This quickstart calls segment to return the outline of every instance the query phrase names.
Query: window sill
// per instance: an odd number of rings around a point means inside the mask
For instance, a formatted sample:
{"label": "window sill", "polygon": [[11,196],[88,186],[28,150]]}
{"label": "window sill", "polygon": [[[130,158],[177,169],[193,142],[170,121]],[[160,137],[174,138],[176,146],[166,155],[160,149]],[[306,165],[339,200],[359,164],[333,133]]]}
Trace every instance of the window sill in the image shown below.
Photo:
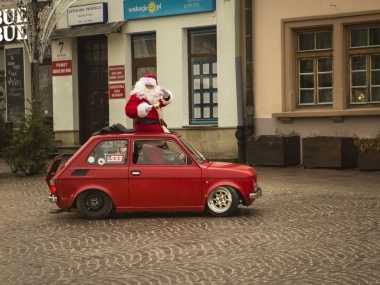
{"label": "window sill", "polygon": [[353,116],[380,116],[380,108],[367,108],[365,109],[357,109],[335,110],[322,110],[324,111],[319,110],[311,111],[312,110],[304,111],[305,110],[297,111],[284,112],[276,113],[272,113],[272,118],[276,118],[280,120],[283,124],[290,124],[293,122],[293,118],[300,118],[323,117],[330,117],[333,122],[336,123],[343,122],[344,117]]}
{"label": "window sill", "polygon": [[193,129],[199,129],[212,128],[216,128],[219,126],[216,124],[201,124],[197,125],[186,125],[182,126],[182,128]]}

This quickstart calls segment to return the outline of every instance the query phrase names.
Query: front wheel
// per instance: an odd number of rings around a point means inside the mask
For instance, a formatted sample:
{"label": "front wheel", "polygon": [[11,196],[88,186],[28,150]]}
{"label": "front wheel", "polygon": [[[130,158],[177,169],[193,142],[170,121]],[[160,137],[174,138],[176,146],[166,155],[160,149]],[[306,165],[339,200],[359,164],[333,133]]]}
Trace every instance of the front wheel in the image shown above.
{"label": "front wheel", "polygon": [[237,210],[239,203],[239,198],[235,188],[222,186],[213,189],[207,198],[207,208],[210,213],[215,216],[227,216],[233,214]]}
{"label": "front wheel", "polygon": [[103,219],[109,215],[113,207],[112,201],[109,196],[105,193],[101,191],[94,190],[90,190],[82,193],[78,196],[76,204],[78,211],[85,219],[94,220]]}

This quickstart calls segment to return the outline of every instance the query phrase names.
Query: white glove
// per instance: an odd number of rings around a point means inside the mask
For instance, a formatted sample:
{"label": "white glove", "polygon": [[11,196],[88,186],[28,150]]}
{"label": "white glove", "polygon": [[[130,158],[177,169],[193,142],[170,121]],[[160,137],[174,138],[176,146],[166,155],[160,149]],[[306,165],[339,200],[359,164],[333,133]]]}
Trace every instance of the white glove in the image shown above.
{"label": "white glove", "polygon": [[145,108],[146,113],[147,113],[154,107],[151,105],[147,105]]}
{"label": "white glove", "polygon": [[163,96],[163,98],[167,99],[170,95],[165,89],[161,89]]}

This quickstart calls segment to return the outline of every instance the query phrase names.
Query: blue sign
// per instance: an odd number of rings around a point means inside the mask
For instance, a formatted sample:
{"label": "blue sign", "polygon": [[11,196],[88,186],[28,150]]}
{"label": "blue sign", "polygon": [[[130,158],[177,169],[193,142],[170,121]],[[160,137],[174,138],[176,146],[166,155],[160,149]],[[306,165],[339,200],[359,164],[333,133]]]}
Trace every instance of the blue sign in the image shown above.
{"label": "blue sign", "polygon": [[157,1],[149,0],[124,0],[124,19],[126,20],[159,17],[176,15],[185,14],[191,14],[195,13],[215,11],[216,7],[216,0],[155,0]]}

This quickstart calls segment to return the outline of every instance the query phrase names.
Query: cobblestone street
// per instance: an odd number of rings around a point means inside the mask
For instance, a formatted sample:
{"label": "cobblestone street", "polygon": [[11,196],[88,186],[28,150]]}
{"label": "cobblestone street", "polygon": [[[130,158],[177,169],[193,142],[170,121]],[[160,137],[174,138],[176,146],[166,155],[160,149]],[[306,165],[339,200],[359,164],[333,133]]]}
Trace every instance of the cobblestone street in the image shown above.
{"label": "cobblestone street", "polygon": [[380,171],[368,172],[355,170],[305,169],[300,166],[283,168],[269,167],[256,167],[263,196],[247,208],[242,208],[237,215],[225,218],[217,218],[207,214],[125,214],[99,221],[84,220],[76,213],[54,213],[56,206],[48,201],[49,190],[44,180],[44,173],[29,177],[13,174],[5,164],[0,162],[0,210],[0,285],[47,284],[206,284],[354,284],[380,284]]}

